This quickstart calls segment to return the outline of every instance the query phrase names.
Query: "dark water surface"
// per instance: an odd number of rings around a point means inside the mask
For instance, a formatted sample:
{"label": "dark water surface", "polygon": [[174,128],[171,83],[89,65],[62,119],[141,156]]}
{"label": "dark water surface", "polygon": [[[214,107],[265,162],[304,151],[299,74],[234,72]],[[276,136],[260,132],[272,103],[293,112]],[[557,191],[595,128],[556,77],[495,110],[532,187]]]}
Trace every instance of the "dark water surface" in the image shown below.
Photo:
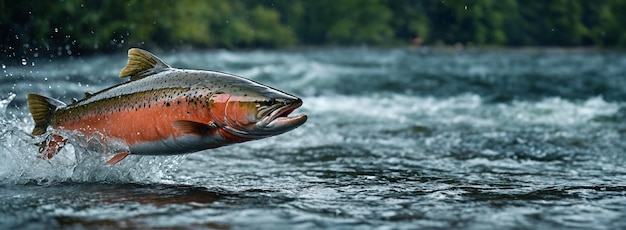
{"label": "dark water surface", "polygon": [[49,161],[36,158],[36,141],[27,134],[34,127],[25,105],[25,93],[36,92],[69,102],[72,97],[81,98],[84,91],[96,91],[123,81],[116,76],[126,63],[125,54],[66,60],[31,59],[2,61],[0,81],[1,108],[8,110],[0,120],[0,228],[87,228],[152,227],[296,229],[329,228],[350,229],[354,228],[407,229],[423,228],[502,229],[625,229],[626,222],[626,53],[582,50],[468,50],[329,48],[316,50],[232,52],[218,51],[156,54],[175,67],[218,70],[238,74],[302,97],[305,105],[296,112],[309,114],[309,121],[302,127],[277,137],[181,156],[161,157],[131,156],[113,167],[103,166],[106,157],[75,142]]}

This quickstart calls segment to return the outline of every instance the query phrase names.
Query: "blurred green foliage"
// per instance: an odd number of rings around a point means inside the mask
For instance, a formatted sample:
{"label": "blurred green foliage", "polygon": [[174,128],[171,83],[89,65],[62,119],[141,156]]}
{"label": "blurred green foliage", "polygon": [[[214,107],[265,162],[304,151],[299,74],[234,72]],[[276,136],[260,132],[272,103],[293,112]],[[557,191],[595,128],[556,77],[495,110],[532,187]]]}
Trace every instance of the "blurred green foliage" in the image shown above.
{"label": "blurred green foliage", "polygon": [[577,46],[626,47],[626,0],[546,0],[538,1],[516,0],[438,0],[428,1],[406,0],[239,0],[122,0],[92,1],[80,0],[30,1],[0,0],[0,51],[14,56],[34,50],[55,55],[69,55],[75,53],[105,52],[134,46],[167,48],[179,46],[241,48],[331,45],[366,45],[457,44],[483,46]]}

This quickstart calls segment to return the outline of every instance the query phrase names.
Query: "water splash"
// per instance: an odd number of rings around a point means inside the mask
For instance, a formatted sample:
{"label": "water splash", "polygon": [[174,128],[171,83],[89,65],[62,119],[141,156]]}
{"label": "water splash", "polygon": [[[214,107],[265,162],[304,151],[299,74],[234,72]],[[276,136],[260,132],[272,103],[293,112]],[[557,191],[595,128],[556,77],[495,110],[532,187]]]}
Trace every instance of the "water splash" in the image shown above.
{"label": "water splash", "polygon": [[129,156],[123,161],[113,166],[107,166],[103,163],[109,158],[102,150],[106,150],[106,145],[99,148],[94,148],[93,142],[98,140],[94,137],[86,138],[73,133],[59,131],[58,134],[69,137],[70,143],[51,159],[43,160],[38,153],[38,144],[45,140],[45,136],[37,137],[33,136],[27,131],[34,126],[30,121],[25,121],[6,116],[7,105],[15,98],[16,94],[11,94],[6,98],[0,101],[0,159],[0,184],[48,184],[71,181],[76,182],[103,182],[126,183],[148,183],[162,181],[166,176],[166,172],[177,166],[181,156],[168,157],[136,156]]}

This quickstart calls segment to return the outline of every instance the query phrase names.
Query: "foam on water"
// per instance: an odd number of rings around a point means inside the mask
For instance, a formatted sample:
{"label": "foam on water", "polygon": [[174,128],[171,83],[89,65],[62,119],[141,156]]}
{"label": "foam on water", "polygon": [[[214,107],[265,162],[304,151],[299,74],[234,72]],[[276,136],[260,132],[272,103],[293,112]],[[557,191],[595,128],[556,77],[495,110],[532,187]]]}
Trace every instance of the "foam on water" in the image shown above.
{"label": "foam on water", "polygon": [[371,122],[387,124],[391,126],[405,124],[446,125],[463,124],[476,127],[483,126],[498,126],[511,125],[516,126],[539,125],[564,126],[591,125],[591,120],[599,116],[609,116],[618,112],[622,105],[618,103],[605,102],[601,97],[590,98],[584,101],[574,102],[558,98],[548,98],[538,101],[515,101],[511,103],[486,103],[479,95],[466,94],[448,98],[422,97],[398,94],[374,94],[368,97],[341,96],[343,95],[312,97],[305,98],[303,109],[304,113],[320,113],[321,119],[344,120],[347,116],[355,120],[366,120]]}

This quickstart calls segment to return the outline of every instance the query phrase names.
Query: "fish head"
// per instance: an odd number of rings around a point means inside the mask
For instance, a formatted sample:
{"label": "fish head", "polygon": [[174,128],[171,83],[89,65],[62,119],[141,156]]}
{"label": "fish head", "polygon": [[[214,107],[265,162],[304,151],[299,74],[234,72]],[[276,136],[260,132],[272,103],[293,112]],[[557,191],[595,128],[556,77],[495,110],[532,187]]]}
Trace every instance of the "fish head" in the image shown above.
{"label": "fish head", "polygon": [[253,82],[244,82],[239,84],[229,84],[230,88],[224,92],[213,95],[211,102],[211,111],[213,119],[217,126],[222,128],[231,135],[241,138],[241,141],[263,138],[276,135],[281,134],[294,129],[305,123],[307,116],[303,114],[295,115],[291,115],[292,112],[301,106],[303,102],[300,98],[291,95],[269,87]]}

